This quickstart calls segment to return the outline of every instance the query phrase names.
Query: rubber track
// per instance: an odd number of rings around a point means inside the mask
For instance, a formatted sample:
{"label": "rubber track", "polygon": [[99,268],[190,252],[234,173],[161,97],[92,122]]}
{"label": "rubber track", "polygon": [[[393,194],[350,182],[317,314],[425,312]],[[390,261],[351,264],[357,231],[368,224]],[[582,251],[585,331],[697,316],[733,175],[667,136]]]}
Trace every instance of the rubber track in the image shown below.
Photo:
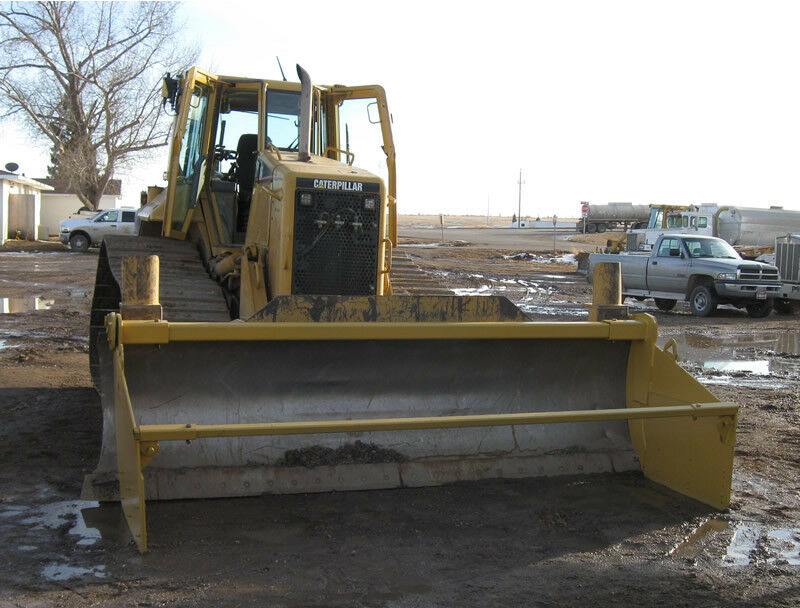
{"label": "rubber track", "polygon": [[454,295],[451,290],[441,287],[437,281],[424,271],[405,253],[400,253],[394,250],[392,257],[392,267],[390,273],[390,279],[394,295]]}

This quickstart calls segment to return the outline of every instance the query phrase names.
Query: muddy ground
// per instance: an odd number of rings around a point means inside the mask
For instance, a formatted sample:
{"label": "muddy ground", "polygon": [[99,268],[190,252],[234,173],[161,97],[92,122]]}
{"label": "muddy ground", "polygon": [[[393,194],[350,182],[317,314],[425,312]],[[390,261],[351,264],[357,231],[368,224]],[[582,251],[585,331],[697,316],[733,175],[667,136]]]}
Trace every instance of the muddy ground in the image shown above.
{"label": "muddy ground", "polygon": [[[800,324],[795,316],[752,320],[736,309],[723,309],[712,319],[693,318],[682,304],[672,313],[659,312],[651,301],[635,304],[635,310],[652,313],[660,323],[660,343],[675,337],[683,364],[720,398],[741,404],[731,508],[721,514],[632,474],[467,483],[435,488],[149,503],[148,512],[151,551],[142,557],[130,541],[118,506],[79,501],[82,477],[93,469],[99,451],[100,407],[88,373],[87,322],[97,253],[73,254],[51,243],[0,250],[0,307],[0,368],[0,544],[0,607],[9,606],[554,606],[796,606],[800,604],[800,399]],[[400,249],[457,293],[503,293],[538,320],[577,320],[585,317],[592,290],[575,268],[568,241],[554,257],[549,250],[435,246],[435,239]]]}

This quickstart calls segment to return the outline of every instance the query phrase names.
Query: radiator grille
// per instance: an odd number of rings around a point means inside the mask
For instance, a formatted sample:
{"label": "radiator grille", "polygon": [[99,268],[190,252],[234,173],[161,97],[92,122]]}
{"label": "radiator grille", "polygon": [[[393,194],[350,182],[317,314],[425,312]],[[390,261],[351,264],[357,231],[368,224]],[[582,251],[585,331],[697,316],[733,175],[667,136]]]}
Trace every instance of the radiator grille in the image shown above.
{"label": "radiator grille", "polygon": [[776,240],[776,262],[781,276],[784,280],[792,282],[800,282],[800,239],[793,237],[783,237]]}
{"label": "radiator grille", "polygon": [[[376,293],[379,235],[379,196],[375,194],[304,190],[297,189],[295,204],[294,245],[292,283],[292,293],[300,295],[372,295]],[[371,210],[364,204],[368,198],[372,201]],[[300,200],[305,197],[305,204]]]}
{"label": "radiator grille", "polygon": [[644,235],[637,233],[628,233],[626,241],[626,251],[639,251],[639,246],[640,240],[643,240]]}
{"label": "radiator grille", "polygon": [[778,281],[778,273],[777,269],[772,268],[759,264],[752,265],[743,265],[739,266],[739,278],[743,281]]}

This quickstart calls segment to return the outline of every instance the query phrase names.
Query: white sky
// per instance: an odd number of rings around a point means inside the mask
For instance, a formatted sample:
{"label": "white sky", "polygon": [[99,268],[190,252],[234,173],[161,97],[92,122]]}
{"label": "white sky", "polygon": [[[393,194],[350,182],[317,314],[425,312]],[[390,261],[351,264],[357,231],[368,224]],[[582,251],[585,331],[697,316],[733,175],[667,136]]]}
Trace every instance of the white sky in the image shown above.
{"label": "white sky", "polygon": [[[800,79],[798,75],[800,2],[662,2],[626,1],[501,2],[360,2],[244,3],[190,2],[183,7],[190,33],[203,49],[200,66],[220,74],[281,78],[274,57],[279,54],[288,78],[295,80],[294,63],[303,65],[317,84],[382,84],[387,91],[398,157],[398,200],[400,213],[486,214],[511,214],[517,211],[517,178],[523,171],[522,215],[579,216],[579,202],[713,202],[800,209]],[[45,174],[47,162],[47,145],[36,152],[25,138],[2,124],[0,165],[14,159],[30,177]],[[121,174],[126,200],[134,203],[142,186],[159,181],[165,160]]]}

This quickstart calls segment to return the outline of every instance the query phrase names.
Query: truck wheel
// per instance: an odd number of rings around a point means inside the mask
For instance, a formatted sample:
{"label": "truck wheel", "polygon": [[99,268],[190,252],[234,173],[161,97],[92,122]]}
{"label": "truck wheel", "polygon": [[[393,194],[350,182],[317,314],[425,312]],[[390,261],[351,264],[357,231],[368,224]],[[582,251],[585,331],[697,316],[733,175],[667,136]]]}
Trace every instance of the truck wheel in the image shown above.
{"label": "truck wheel", "polygon": [[745,307],[747,311],[748,316],[752,318],[764,318],[768,316],[772,310],[773,306],[773,302],[770,299],[748,303]]}
{"label": "truck wheel", "polygon": [[84,234],[80,233],[76,233],[71,236],[69,240],[71,249],[78,252],[84,252],[88,251],[90,245],[88,237]]}
{"label": "truck wheel", "polygon": [[597,232],[600,233],[605,233],[608,228],[607,224],[603,223],[599,223],[601,224],[597,224]]}
{"label": "truck wheel", "polygon": [[705,285],[697,285],[692,291],[690,295],[690,306],[692,313],[696,316],[706,317],[712,314],[716,309],[718,304],[718,300],[716,295],[711,288]]}
{"label": "truck wheel", "polygon": [[655,303],[659,310],[667,312],[672,310],[676,306],[677,300],[671,299],[654,298]]}
{"label": "truck wheel", "polygon": [[597,230],[597,225],[591,223],[586,225],[586,232],[590,234],[595,233]]}
{"label": "truck wheel", "polygon": [[796,305],[788,299],[782,298],[776,298],[773,303],[773,307],[776,313],[790,315],[795,313],[797,309]]}

